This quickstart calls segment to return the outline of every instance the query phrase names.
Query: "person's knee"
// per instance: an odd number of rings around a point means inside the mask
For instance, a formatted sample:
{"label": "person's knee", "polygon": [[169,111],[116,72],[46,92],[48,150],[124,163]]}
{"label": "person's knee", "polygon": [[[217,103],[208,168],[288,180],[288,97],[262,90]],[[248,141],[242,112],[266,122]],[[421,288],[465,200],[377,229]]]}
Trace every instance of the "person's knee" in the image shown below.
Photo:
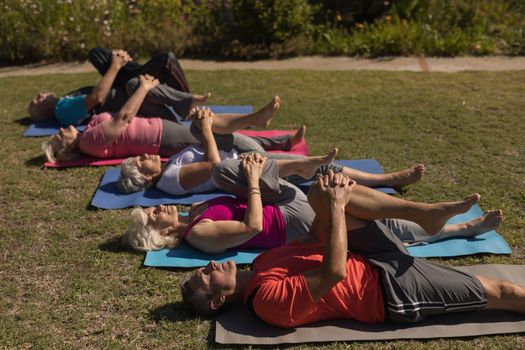
{"label": "person's knee", "polygon": [[243,171],[240,168],[240,164],[239,160],[233,159],[222,161],[214,166],[212,173],[213,180],[219,187],[223,188],[224,185],[229,185],[237,183],[237,179],[239,178],[239,171]]}
{"label": "person's knee", "polygon": [[98,60],[100,60],[100,58],[107,58],[111,57],[111,50],[106,48],[100,47],[96,47],[92,49],[91,49],[88,54],[88,60],[93,63],[93,61]]}
{"label": "person's knee", "polygon": [[129,96],[130,96],[137,90],[140,85],[140,81],[139,78],[131,78],[126,84],[126,91],[128,95]]}

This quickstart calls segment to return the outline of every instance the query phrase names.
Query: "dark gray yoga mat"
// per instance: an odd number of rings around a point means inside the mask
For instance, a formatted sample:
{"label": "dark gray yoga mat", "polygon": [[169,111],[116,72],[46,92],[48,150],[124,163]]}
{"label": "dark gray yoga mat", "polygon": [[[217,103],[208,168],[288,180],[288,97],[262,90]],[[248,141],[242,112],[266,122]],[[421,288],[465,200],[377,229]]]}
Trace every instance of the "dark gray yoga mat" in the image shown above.
{"label": "dark gray yoga mat", "polygon": [[[521,333],[525,332],[525,316],[509,312],[493,311],[485,311],[466,313],[455,313],[430,317],[422,322],[415,324],[396,324],[392,323],[378,324],[366,324],[350,320],[341,320],[325,321],[293,329],[284,329],[268,325],[259,319],[241,303],[231,306],[225,313],[217,316],[215,341],[222,344],[239,344],[270,345],[290,343],[298,343],[344,341],[364,341],[445,338],[466,337],[486,335]],[[525,265],[476,265],[467,267],[457,267],[458,269],[471,273],[502,279],[510,280],[521,285],[525,285]]]}

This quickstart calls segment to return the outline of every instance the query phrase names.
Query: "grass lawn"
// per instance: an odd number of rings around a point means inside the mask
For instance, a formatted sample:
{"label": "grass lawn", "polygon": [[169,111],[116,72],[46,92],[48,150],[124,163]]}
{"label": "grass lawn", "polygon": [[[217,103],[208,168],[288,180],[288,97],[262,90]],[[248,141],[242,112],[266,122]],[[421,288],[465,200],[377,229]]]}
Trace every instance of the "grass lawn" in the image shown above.
{"label": "grass lawn", "polygon": [[[104,170],[100,168],[42,169],[41,138],[21,138],[27,119],[26,104],[40,88],[61,94],[80,86],[92,84],[98,79],[95,74],[0,78],[0,146],[3,156],[0,169],[0,348],[182,348],[186,349],[216,347],[212,319],[196,319],[181,306],[177,283],[183,272],[142,267],[143,255],[128,251],[117,242],[126,227],[129,210],[102,211],[89,208],[89,203]],[[420,183],[406,189],[403,198],[424,201],[455,200],[473,192],[481,193],[480,207],[487,209],[502,208],[506,220],[499,231],[515,250],[512,256],[481,256],[441,260],[450,265],[492,263],[525,264],[525,88],[525,72],[469,73],[321,72],[301,71],[285,72],[225,71],[219,72],[187,72],[191,87],[196,93],[213,92],[213,104],[252,104],[259,108],[277,93],[282,97],[282,109],[271,126],[277,128],[296,128],[305,123],[308,127],[307,137],[312,154],[321,154],[338,145],[340,159],[376,158],[388,172],[423,161],[427,168],[427,174]],[[312,347],[331,349],[357,349],[363,347],[374,349],[455,349],[480,348],[516,349],[525,347],[525,336],[499,336],[457,340],[448,340],[318,344]],[[311,348],[310,344],[292,348]]]}

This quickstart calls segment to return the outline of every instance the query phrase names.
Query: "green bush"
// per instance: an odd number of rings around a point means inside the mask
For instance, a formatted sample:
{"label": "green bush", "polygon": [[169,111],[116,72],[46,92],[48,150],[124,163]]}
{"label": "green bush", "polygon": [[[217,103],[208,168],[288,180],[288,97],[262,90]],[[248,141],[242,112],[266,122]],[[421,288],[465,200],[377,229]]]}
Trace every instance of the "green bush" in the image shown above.
{"label": "green bush", "polygon": [[95,46],[120,47],[136,51],[145,56],[161,51],[169,50],[184,56],[209,56],[244,59],[249,58],[306,54],[379,56],[377,55],[425,55],[448,56],[467,54],[479,55],[492,54],[525,54],[525,2],[520,0],[400,0],[391,2],[375,0],[337,1],[327,0],[92,0],[3,0],[0,27],[2,38],[0,45],[0,64],[85,59],[88,49]]}

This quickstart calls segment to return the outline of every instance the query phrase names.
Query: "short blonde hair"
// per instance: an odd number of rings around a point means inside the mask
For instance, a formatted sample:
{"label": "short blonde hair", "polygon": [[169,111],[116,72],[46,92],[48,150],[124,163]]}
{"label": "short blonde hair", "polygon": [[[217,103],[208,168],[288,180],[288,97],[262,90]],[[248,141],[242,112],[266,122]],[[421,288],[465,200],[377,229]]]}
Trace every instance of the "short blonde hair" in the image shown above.
{"label": "short blonde hair", "polygon": [[152,184],[144,174],[140,172],[134,157],[126,159],[122,164],[120,170],[120,176],[117,183],[117,186],[120,192],[128,194],[128,193],[137,192],[144,189],[151,187]]}
{"label": "short blonde hair", "polygon": [[129,245],[135,250],[144,252],[166,248],[174,248],[180,245],[182,241],[181,237],[176,237],[172,235],[161,235],[158,230],[151,227],[148,223],[147,215],[142,208],[136,208],[131,213],[131,221],[126,232],[124,234],[122,238],[122,242]]}
{"label": "short blonde hair", "polygon": [[72,160],[78,158],[79,154],[75,146],[71,147],[65,147],[58,143],[55,138],[55,134],[46,141],[42,143],[42,149],[46,157],[49,162],[64,161]]}

